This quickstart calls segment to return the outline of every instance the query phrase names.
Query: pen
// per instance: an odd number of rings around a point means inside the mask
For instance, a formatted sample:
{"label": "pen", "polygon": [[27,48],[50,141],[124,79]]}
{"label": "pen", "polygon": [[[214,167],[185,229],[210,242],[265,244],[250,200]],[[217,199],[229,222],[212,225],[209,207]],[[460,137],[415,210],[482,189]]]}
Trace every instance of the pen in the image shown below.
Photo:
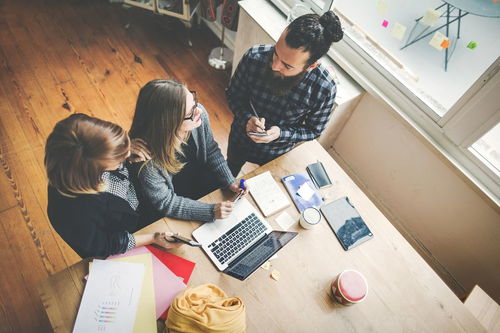
{"label": "pen", "polygon": [[243,195],[245,190],[245,181],[244,179],[240,179],[239,185],[240,191],[237,196],[233,201],[233,203],[237,202]]}
{"label": "pen", "polygon": [[[249,103],[252,110],[254,114],[259,120],[259,122],[261,118],[260,118],[255,109],[251,100],[249,100]],[[259,126],[262,130],[264,130],[266,129]]]}
{"label": "pen", "polygon": [[260,118],[255,109],[251,100],[249,100],[249,103],[252,110],[255,116],[259,119],[260,119]]}

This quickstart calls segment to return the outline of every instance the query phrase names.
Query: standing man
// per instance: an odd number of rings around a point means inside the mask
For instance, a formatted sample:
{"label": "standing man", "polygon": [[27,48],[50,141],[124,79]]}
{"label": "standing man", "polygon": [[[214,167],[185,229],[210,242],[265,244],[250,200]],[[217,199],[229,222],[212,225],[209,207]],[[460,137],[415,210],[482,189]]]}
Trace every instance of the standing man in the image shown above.
{"label": "standing man", "polygon": [[292,149],[296,143],[315,139],[320,136],[330,118],[336,93],[336,85],[328,72],[318,61],[329,49],[332,43],[342,39],[343,33],[339,19],[333,12],[329,11],[320,16],[316,14],[303,15],[292,22],[281,35],[276,45],[257,45],[248,50],[243,56],[231,80],[227,93],[228,104],[234,115],[228,146],[228,164],[233,175],[237,175],[246,161],[262,165]]}

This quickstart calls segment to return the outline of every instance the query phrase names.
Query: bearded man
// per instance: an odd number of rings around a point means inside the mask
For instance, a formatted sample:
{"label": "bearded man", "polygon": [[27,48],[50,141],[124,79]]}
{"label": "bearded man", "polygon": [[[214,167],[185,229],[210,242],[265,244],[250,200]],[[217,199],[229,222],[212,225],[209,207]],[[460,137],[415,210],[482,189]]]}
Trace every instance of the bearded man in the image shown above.
{"label": "bearded man", "polygon": [[275,45],[258,45],[251,48],[244,54],[230,82],[226,95],[229,106],[234,115],[228,145],[228,165],[235,178],[246,161],[262,165],[291,150],[297,143],[314,139],[320,136],[330,118],[336,94],[336,86],[329,72],[317,61],[326,54],[332,43],[342,39],[343,33],[339,19],[333,12],[329,11],[320,16],[316,14],[306,14],[293,21],[284,31]]}

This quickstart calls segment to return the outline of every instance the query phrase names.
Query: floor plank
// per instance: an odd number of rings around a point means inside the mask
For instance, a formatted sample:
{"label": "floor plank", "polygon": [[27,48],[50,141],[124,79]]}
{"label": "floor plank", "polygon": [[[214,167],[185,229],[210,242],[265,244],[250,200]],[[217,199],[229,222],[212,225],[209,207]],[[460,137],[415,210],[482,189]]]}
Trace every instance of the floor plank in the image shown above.
{"label": "floor plank", "polygon": [[128,130],[131,122],[139,89],[148,81],[155,78],[175,78],[198,91],[201,101],[209,112],[215,137],[225,155],[232,116],[225,101],[224,90],[228,83],[230,73],[218,71],[207,65],[209,51],[218,44],[216,37],[204,26],[193,29],[192,39],[193,47],[187,47],[185,28],[177,21],[158,16],[141,9],[126,9],[120,5],[98,0],[81,1],[47,0],[18,1],[12,0],[0,0],[0,252],[5,258],[0,265],[0,300],[0,332],[47,332],[50,327],[36,292],[36,286],[39,281],[79,260],[79,258],[52,229],[46,215],[46,183],[43,162],[45,140],[56,122],[74,112],[81,112],[116,122]]}

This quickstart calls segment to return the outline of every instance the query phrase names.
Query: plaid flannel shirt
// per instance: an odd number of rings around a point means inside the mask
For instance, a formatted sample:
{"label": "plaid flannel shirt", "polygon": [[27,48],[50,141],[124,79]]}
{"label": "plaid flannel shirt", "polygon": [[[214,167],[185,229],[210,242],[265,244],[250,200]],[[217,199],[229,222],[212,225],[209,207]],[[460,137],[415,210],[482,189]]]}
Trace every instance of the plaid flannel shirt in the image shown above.
{"label": "plaid flannel shirt", "polygon": [[[287,94],[283,96],[277,96],[272,94],[269,83],[262,78],[262,71],[265,66],[269,66],[274,52],[274,45],[257,45],[248,50],[242,58],[232,78],[226,93],[229,106],[233,113],[234,117],[229,138],[229,143],[245,156],[247,161],[259,164],[263,164],[291,150],[295,144],[304,141],[312,140],[320,136],[330,118],[336,94],[336,86],[328,71],[321,65],[308,72],[301,82]],[[277,125],[281,131],[280,137],[268,144],[256,144],[246,135],[246,125],[248,121],[254,115],[249,103],[250,99],[259,116],[265,118],[266,129]]]}

